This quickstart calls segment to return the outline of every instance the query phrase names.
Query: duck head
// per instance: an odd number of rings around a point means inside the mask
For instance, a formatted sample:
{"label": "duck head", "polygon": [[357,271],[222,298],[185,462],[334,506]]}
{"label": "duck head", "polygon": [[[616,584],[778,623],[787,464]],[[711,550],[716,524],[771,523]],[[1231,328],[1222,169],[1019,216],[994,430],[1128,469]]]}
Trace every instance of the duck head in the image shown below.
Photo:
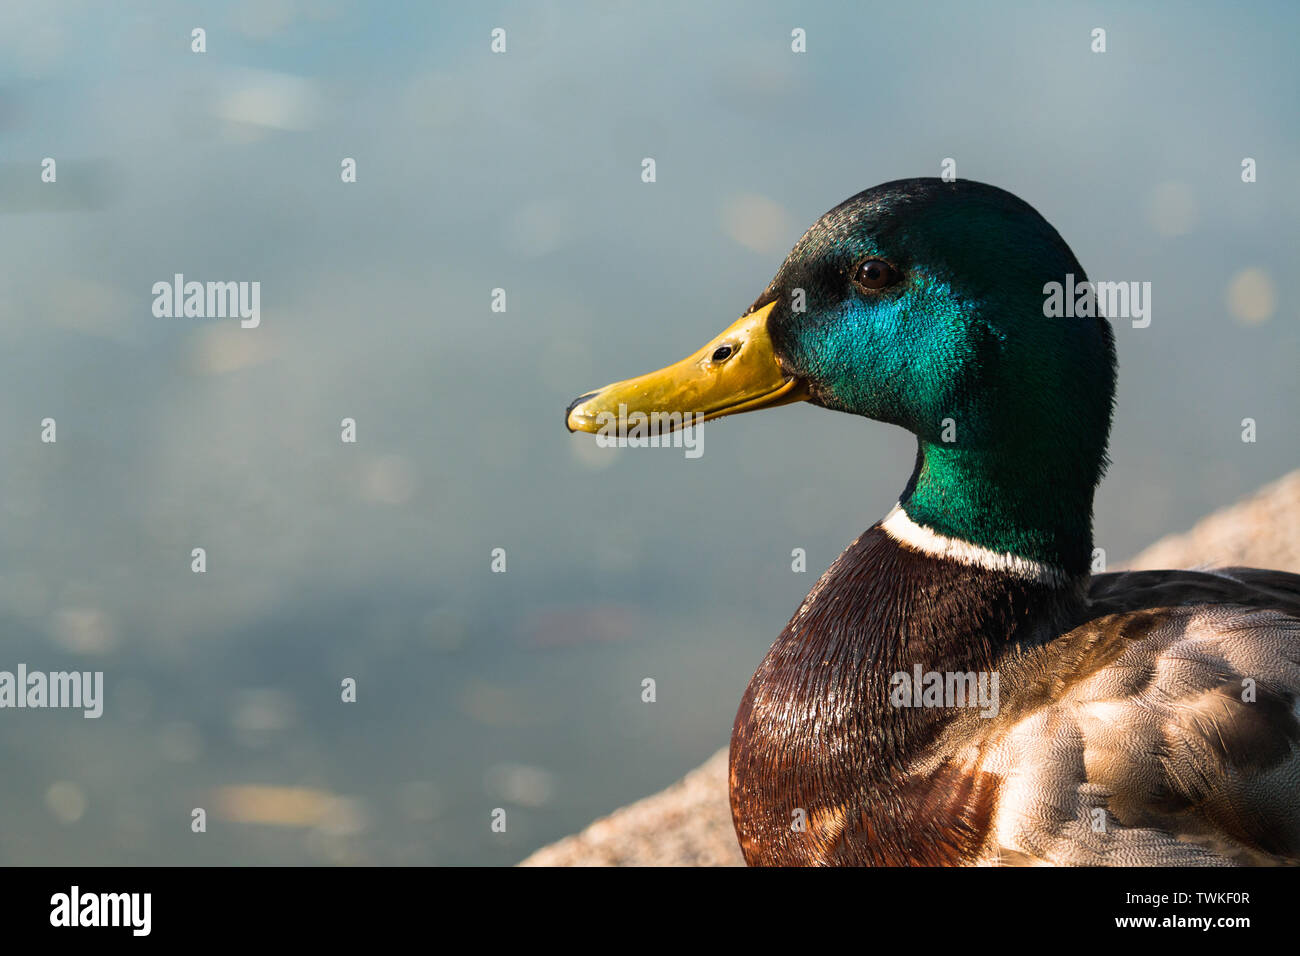
{"label": "duck head", "polygon": [[912,522],[943,536],[1044,564],[1073,576],[1086,572],[1090,563],[1092,494],[1105,466],[1115,380],[1113,337],[1106,319],[1045,316],[1046,284],[1086,281],[1083,269],[1054,228],[1027,203],[997,187],[963,180],[915,179],[886,183],[858,194],[826,213],[801,238],[767,287],[744,316],[694,354],[665,369],[587,392],[566,409],[569,430],[595,432],[636,412],[697,414],[703,420],[800,401],[901,426],[918,437],[918,457],[899,504]]}

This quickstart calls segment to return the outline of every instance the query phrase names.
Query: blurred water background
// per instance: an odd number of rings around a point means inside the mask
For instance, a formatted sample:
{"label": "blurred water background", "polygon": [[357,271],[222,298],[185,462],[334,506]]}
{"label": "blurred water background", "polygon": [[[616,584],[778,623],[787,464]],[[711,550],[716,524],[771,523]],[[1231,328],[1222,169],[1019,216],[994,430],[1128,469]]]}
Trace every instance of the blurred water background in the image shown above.
{"label": "blurred water background", "polygon": [[[952,156],[961,176],[1002,185],[1034,204],[1066,237],[1092,278],[1152,282],[1152,326],[1117,328],[1122,373],[1110,473],[1097,499],[1097,538],[1114,562],[1297,465],[1297,300],[1285,287],[1300,254],[1297,6],[1261,3],[1248,18],[1217,5],[769,3],[85,3],[7,0],[0,20],[0,668],[103,670],[106,713],[0,710],[0,863],[504,864],[672,781],[727,741],[735,705],[755,665],[823,567],[893,504],[913,462],[911,438],[887,427],[801,405],[708,425],[699,461],[674,450],[603,451],[561,427],[562,409],[579,391],[680,359],[745,310],[807,224],[854,191],[894,178],[934,174]],[[153,317],[151,286],[180,272],[190,279],[261,281],[263,322]],[[807,549],[809,574],[790,572],[793,547]],[[42,158],[57,159],[58,184],[40,183]],[[342,158],[357,158],[358,183],[340,183]],[[357,419],[358,443],[339,442],[342,418]],[[191,548],[207,548],[208,572],[190,572]],[[358,702],[340,703],[342,678],[358,680]],[[1257,159],[1258,183],[1240,181],[1241,158]],[[508,573],[490,573],[491,549],[506,549]],[[43,418],[57,419],[57,444],[39,441]],[[207,833],[190,832],[193,807],[208,810]],[[507,53],[489,52],[492,28],[506,29]],[[1092,28],[1107,29],[1107,53],[1090,52]],[[207,30],[207,53],[190,52],[192,28]],[[641,183],[642,158],[657,160],[657,183]],[[504,835],[488,828],[494,807],[509,813]],[[793,28],[807,30],[807,53],[790,52]],[[657,704],[640,701],[644,677],[657,680]],[[1244,417],[1258,422],[1258,442],[1240,441]],[[489,311],[495,287],[507,290],[507,312]]]}

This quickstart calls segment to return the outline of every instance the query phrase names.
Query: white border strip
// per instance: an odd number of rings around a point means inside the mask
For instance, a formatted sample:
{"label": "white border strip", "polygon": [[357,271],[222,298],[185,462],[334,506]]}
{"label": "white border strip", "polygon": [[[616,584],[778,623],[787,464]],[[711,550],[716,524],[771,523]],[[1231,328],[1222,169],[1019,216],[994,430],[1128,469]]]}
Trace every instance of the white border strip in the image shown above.
{"label": "white border strip", "polygon": [[999,553],[970,542],[945,536],[914,522],[902,508],[901,504],[897,504],[880,523],[883,530],[902,545],[927,555],[1057,586],[1067,585],[1072,578],[1058,567],[1009,553]]}

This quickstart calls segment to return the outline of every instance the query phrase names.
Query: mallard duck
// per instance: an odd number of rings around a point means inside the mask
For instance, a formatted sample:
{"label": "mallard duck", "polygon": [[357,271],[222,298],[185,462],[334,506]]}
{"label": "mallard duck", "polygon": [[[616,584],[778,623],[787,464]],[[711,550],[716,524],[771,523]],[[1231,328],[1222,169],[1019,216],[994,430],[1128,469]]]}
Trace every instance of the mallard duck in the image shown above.
{"label": "mallard duck", "polygon": [[1221,865],[1300,862],[1300,575],[1253,569],[1093,573],[1092,497],[1105,468],[1116,375],[1114,336],[1104,316],[1049,318],[1043,304],[1050,283],[1086,282],[1084,271],[1056,230],[1032,207],[1007,191],[975,182],[912,178],[867,189],[832,209],[803,235],[768,286],[741,319],[693,355],[663,370],[585,393],[565,410],[569,430],[596,432],[640,413],[688,413],[702,420],[800,401],[901,426],[918,438],[915,466],[893,509],[847,548],[812,589],[753,675],[734,722],[730,753],[730,801],[739,843],[750,865]]}

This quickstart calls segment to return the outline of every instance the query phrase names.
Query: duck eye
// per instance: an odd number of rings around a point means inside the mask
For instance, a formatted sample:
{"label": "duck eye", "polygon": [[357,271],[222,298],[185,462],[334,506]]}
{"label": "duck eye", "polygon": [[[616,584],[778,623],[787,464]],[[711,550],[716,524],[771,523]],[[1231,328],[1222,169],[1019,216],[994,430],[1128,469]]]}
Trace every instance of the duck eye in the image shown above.
{"label": "duck eye", "polygon": [[711,356],[712,362],[722,362],[729,358],[736,350],[730,345],[724,345],[717,348]]}
{"label": "duck eye", "polygon": [[869,259],[860,264],[855,275],[854,282],[859,288],[869,291],[877,291],[895,283],[898,278],[897,273],[891,265],[881,259]]}

